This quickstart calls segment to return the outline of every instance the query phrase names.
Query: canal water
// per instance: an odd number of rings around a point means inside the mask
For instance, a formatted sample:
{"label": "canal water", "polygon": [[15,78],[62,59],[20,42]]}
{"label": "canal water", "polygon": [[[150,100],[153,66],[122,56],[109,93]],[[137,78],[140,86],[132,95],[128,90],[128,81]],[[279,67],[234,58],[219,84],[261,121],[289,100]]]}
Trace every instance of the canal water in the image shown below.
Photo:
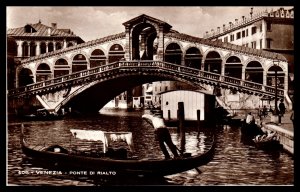
{"label": "canal water", "polygon": [[[141,118],[143,111],[128,112],[121,110],[103,110],[100,114],[72,117],[68,117],[62,120],[50,121],[24,121],[16,119],[9,119],[7,130],[7,185],[52,186],[115,186],[158,185],[201,186],[226,186],[230,185],[245,186],[253,185],[266,186],[272,185],[279,186],[294,186],[294,161],[292,157],[283,152],[268,152],[258,149],[244,141],[241,137],[240,128],[227,126],[217,129],[202,128],[199,133],[195,127],[186,128],[186,140],[185,151],[193,154],[200,153],[204,151],[211,143],[208,142],[214,133],[217,144],[214,158],[209,163],[198,168],[198,171],[194,169],[184,172],[166,176],[161,178],[151,178],[139,177],[135,178],[125,177],[119,178],[117,177],[104,175],[93,177],[83,174],[62,173],[60,170],[49,170],[32,162],[22,154],[20,143],[20,127],[23,122],[25,129],[25,136],[28,142],[32,145],[46,145],[58,144],[67,148],[73,145],[76,141],[72,141],[71,136],[70,129],[81,129],[111,131],[131,131],[133,134],[133,141],[135,153],[141,158],[164,158],[155,139],[152,127]],[[175,127],[171,127],[170,131],[173,141],[179,148],[180,144],[180,139]]]}

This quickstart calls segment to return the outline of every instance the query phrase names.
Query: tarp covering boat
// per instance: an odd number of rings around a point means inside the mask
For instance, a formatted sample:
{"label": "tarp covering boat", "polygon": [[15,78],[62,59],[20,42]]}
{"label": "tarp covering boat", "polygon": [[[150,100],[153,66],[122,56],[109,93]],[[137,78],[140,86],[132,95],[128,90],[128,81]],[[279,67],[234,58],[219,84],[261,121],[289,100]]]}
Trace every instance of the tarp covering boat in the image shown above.
{"label": "tarp covering boat", "polygon": [[131,151],[133,150],[132,133],[130,132],[108,132],[97,130],[84,130],[76,129],[72,129],[70,130],[73,136],[78,139],[92,141],[101,141],[103,144],[103,149],[104,153],[107,152],[108,147],[111,142],[120,141],[125,141]]}

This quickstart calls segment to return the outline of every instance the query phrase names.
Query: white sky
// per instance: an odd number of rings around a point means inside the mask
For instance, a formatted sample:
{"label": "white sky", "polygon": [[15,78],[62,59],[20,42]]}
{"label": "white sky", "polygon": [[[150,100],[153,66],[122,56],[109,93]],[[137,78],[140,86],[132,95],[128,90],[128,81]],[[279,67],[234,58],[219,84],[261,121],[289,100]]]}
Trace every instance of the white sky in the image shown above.
{"label": "white sky", "polygon": [[[37,23],[40,19],[43,24],[51,27],[51,23],[57,23],[57,27],[63,29],[71,29],[75,34],[79,36],[85,41],[93,40],[125,31],[123,23],[133,18],[143,14],[162,20],[170,24],[174,30],[190,35],[200,37],[207,31],[216,30],[218,26],[222,28],[224,23],[227,27],[229,22],[233,22],[237,19],[241,20],[242,16],[250,17],[250,7],[245,6],[241,7],[233,6],[163,6],[92,6],[84,6],[80,7],[70,6],[54,6],[50,7],[44,6],[7,6],[7,28],[13,28],[22,27],[27,24],[32,23]],[[257,7],[253,7],[254,14],[265,9],[272,10],[280,8],[275,6],[265,7]],[[287,9],[293,8],[290,6],[281,6]]]}

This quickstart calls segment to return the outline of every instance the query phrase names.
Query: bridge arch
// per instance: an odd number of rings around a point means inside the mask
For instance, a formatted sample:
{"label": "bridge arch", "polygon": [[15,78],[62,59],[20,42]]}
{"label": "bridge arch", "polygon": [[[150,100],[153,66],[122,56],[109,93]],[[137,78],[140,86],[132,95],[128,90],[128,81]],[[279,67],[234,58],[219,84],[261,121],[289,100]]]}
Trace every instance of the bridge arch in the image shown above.
{"label": "bridge arch", "polygon": [[194,46],[191,46],[187,48],[185,52],[184,59],[185,66],[198,69],[201,69],[202,58],[203,56],[200,49],[198,47]]}
{"label": "bridge arch", "polygon": [[275,72],[277,69],[277,84],[278,88],[282,88],[283,90],[285,83],[285,73],[281,66],[278,66],[274,65],[272,66],[268,69],[266,78],[267,84],[267,85],[271,86],[275,86]]}
{"label": "bridge arch", "polygon": [[108,54],[108,62],[111,63],[117,61],[118,61],[124,58],[125,54],[124,47],[119,43],[114,43],[114,44],[110,46]]}
{"label": "bridge arch", "polygon": [[165,56],[164,61],[171,63],[177,64],[180,65],[182,64],[183,53],[183,49],[181,44],[179,42],[173,41],[171,41],[167,44],[166,45],[165,51],[164,58]]}
{"label": "bridge arch", "polygon": [[213,72],[219,74],[221,74],[222,68],[222,62],[223,62],[221,54],[217,51],[215,50],[207,50],[207,52],[205,56],[204,63],[204,71]]}
{"label": "bridge arch", "polygon": [[28,68],[21,68],[18,73],[17,82],[19,83],[18,85],[19,87],[26,86],[26,85],[34,83],[34,78],[32,70]]}
{"label": "bridge arch", "polygon": [[241,59],[238,57],[233,55],[231,56],[230,56],[225,60],[224,67],[225,68],[224,73],[225,76],[228,76],[237,78],[242,79],[242,73],[243,65]]}
{"label": "bridge arch", "polygon": [[57,59],[54,65],[54,77],[57,77],[65,75],[70,74],[70,66],[67,60],[63,58],[58,58],[60,59]]}
{"label": "bridge arch", "polygon": [[50,67],[47,63],[42,63],[38,65],[36,72],[36,82],[39,82],[47,80],[51,78],[52,77],[52,73]]}
{"label": "bridge arch", "polygon": [[157,26],[153,23],[149,21],[144,20],[144,22],[141,22],[133,26],[131,32],[131,37],[132,37],[131,41],[131,45],[132,55],[131,56],[133,60],[137,60],[142,59],[142,60],[149,59],[153,60],[154,40],[156,39],[157,35]]}
{"label": "bridge arch", "polygon": [[263,84],[264,80],[263,81],[264,75],[264,70],[261,63],[258,61],[250,61],[245,67],[245,80]]}
{"label": "bridge arch", "polygon": [[72,73],[80,71],[85,70],[88,68],[88,61],[86,55],[82,53],[78,53],[73,57],[72,62]]}
{"label": "bridge arch", "polygon": [[99,48],[98,48],[91,50],[90,56],[89,61],[90,59],[90,68],[96,67],[98,66],[105,65],[106,63],[106,58],[105,54],[103,50]]}

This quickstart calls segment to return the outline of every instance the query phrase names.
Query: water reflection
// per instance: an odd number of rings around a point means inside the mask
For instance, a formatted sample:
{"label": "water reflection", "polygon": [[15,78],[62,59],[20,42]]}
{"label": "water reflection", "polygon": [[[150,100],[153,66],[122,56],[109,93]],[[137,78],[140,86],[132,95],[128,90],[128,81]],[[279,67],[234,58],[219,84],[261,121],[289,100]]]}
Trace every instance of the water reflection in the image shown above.
{"label": "water reflection", "polygon": [[[94,177],[62,175],[49,175],[25,174],[21,171],[44,170],[48,170],[33,163],[24,157],[21,151],[19,139],[20,131],[20,123],[24,123],[26,129],[25,134],[28,141],[33,144],[43,144],[47,145],[58,144],[68,148],[73,144],[70,141],[70,134],[69,130],[74,128],[110,131],[133,131],[133,140],[136,153],[142,158],[151,158],[155,157],[164,158],[158,145],[155,141],[153,130],[141,117],[142,112],[134,112],[114,111],[109,113],[90,116],[71,118],[56,121],[42,122],[24,122],[16,120],[10,120],[8,126],[8,184],[17,185],[55,185],[59,186],[63,185],[88,186],[131,185],[236,185],[293,185],[294,181],[294,172],[293,159],[283,152],[271,153],[256,149],[251,143],[246,143],[242,140],[239,128],[231,127],[227,127],[215,130],[217,145],[213,160],[206,165],[199,167],[200,173],[195,169],[161,178],[148,178],[142,177],[132,178],[128,177],[124,178],[110,177]],[[206,145],[206,140],[211,136],[210,131],[203,129],[197,138],[198,132],[193,128],[189,128],[186,134],[186,151],[192,153],[204,152]],[[180,138],[175,128],[170,128],[172,139],[177,146],[180,146]]]}

